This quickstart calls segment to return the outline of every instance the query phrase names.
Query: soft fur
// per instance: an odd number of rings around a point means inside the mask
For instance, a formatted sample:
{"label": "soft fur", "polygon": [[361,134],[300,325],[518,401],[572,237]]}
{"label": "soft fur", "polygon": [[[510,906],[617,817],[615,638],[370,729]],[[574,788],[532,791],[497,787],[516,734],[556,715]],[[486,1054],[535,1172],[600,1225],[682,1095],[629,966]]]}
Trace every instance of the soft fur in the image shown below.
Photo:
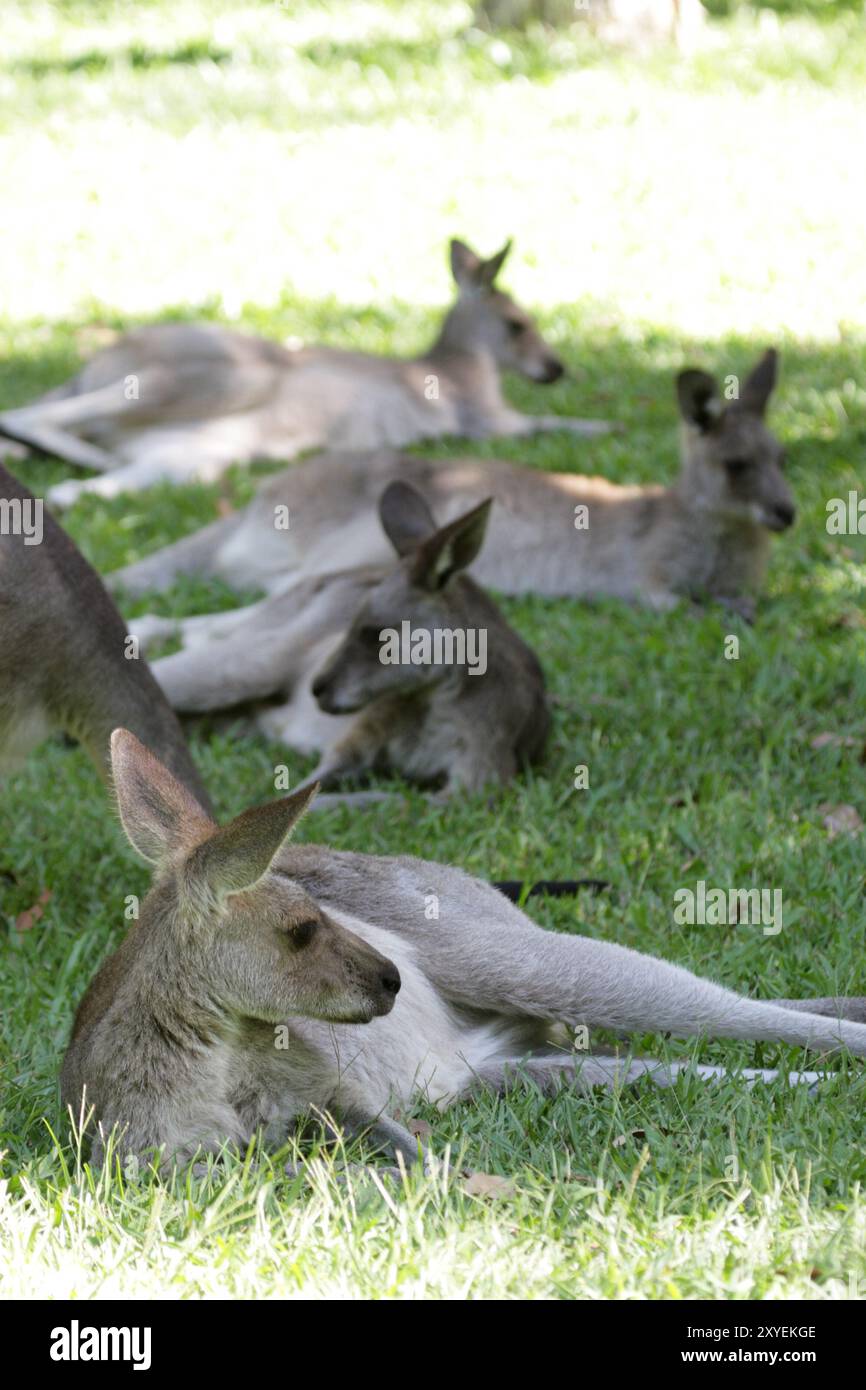
{"label": "soft fur", "polygon": [[82,466],[98,469],[101,477],[60,483],[49,494],[53,506],[68,506],[84,493],[111,496],[146,488],[161,480],[214,479],[233,463],[259,458],[288,459],[312,448],[373,449],[453,434],[480,438],[561,429],[586,436],[607,431],[608,423],[555,416],[526,416],[508,406],[501,391],[500,372],[513,370],[538,383],[554,382],[563,374],[563,366],[525,311],[494,284],[510,246],[486,261],[457,239],[451,243],[451,267],[459,292],[434,344],[417,359],[386,358],[318,345],[291,350],[271,341],[211,324],[163,324],[136,330],[98,354],[74,378],[31,404],[0,414],[0,434]]}
{"label": "soft fur", "polygon": [[[442,520],[449,520],[489,496],[495,504],[487,541],[471,572],[478,581],[504,592],[587,597],[610,596],[666,609],[685,597],[726,602],[750,618],[766,567],[770,533],[783,530],[794,521],[794,504],[782,471],[783,449],[763,420],[778,370],[775,351],[768,351],[745,380],[737,400],[726,402],[712,377],[693,369],[680,374],[676,387],[682,422],[682,470],[672,486],[618,486],[598,477],[530,470],[508,462],[483,459],[431,460],[385,452],[350,456],[332,454],[312,459],[270,478],[247,508],[113,575],[113,582],[132,594],[168,586],[179,573],[214,574],[236,586],[259,585],[275,590],[298,576],[326,572],[349,564],[379,564],[388,551],[375,512],[384,485],[399,476],[417,488]],[[288,508],[290,528],[274,529],[275,508]]]}
{"label": "soft fur", "polygon": [[[117,796],[125,828],[136,848],[155,863],[155,880],[133,931],[99,971],[78,1011],[62,1077],[63,1098],[77,1116],[89,1114],[99,1142],[116,1126],[122,1150],[185,1159],[262,1130],[276,1144],[311,1107],[372,1131],[407,1157],[417,1155],[417,1142],[391,1116],[420,1093],[443,1102],[478,1085],[502,1086],[521,1069],[543,1084],[612,1085],[646,1076],[668,1085],[681,1068],[574,1052],[564,1045],[561,1025],[783,1042],[821,1050],[843,1047],[866,1055],[864,1000],[756,1002],[680,968],[611,943],[541,930],[495,889],[454,868],[404,857],[381,857],[285,843],[312,790],[245,813],[221,830],[131,734],[118,730],[112,741]],[[710,1078],[721,1074],[718,1066],[697,1069]]]}
{"label": "soft fur", "polygon": [[[302,753],[319,752],[322,758],[311,779],[329,787],[373,770],[392,771],[424,785],[441,784],[446,794],[509,782],[522,766],[536,759],[544,746],[550,722],[542,671],[536,658],[489,597],[465,572],[482,547],[490,509],[487,501],[440,529],[422,497],[403,481],[390,484],[379,503],[383,529],[397,553],[388,564],[315,577],[247,608],[183,620],[144,616],[131,624],[145,646],[157,638],[181,636],[184,649],[155,663],[154,672],[173,708],[185,712],[211,711],[253,702],[260,729]],[[460,663],[382,664],[380,634],[389,628],[398,631],[405,620],[414,632],[484,632],[486,669],[479,673]]]}

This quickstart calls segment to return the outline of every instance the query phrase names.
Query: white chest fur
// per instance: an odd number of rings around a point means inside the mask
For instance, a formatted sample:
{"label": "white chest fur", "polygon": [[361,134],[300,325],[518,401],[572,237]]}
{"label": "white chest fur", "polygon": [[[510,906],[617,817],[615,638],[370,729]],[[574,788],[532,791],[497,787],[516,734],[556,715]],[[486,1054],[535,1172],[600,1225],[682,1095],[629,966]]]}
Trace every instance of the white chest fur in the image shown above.
{"label": "white chest fur", "polygon": [[437,1103],[454,1096],[470,1083],[476,1071],[493,1057],[513,1055],[503,1024],[467,1026],[441,996],[419,966],[413,949],[404,940],[350,915],[332,910],[330,915],[392,961],[401,973],[401,989],[391,1013],[366,1025],[314,1026],[327,1034],[327,1044],[339,1075],[338,1096],[342,1104],[355,1104],[372,1114],[397,1101],[407,1104],[417,1093]]}

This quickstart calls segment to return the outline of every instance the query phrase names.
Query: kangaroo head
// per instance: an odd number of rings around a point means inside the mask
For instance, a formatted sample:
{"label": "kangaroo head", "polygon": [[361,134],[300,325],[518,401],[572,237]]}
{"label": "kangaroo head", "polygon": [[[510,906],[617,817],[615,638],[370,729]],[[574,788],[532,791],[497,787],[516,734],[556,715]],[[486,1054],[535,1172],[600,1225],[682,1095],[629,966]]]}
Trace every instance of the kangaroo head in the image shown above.
{"label": "kangaroo head", "polygon": [[132,846],[156,868],[157,882],[143,905],[139,932],[147,925],[156,933],[165,958],[179,962],[177,985],[180,1007],[186,986],[225,1019],[247,1017],[274,1024],[297,1015],[334,1022],[362,1023],[390,1012],[401,983],[395,965],[330,918],[300,886],[275,866],[276,857],[314,795],[315,787],[247,811],[222,828],[213,823],[186,788],[127,730],[117,729],[111,739],[113,779],[122,822]]}
{"label": "kangaroo head", "polygon": [[[464,632],[470,612],[465,589],[458,587],[458,577],[477,557],[484,539],[492,499],[488,499],[440,530],[423,496],[406,481],[391,482],[380,499],[379,510],[382,525],[400,557],[396,565],[370,590],[345,636],[314,681],[311,689],[322,710],[333,714],[354,712],[382,695],[412,695],[436,684],[455,669],[451,644],[429,642],[430,659],[410,659],[424,644],[423,634]],[[410,650],[400,641],[406,623],[411,636]]]}
{"label": "kangaroo head", "polygon": [[450,311],[443,326],[442,341],[455,350],[485,350],[492,355],[500,369],[514,371],[535,382],[552,383],[564,374],[563,363],[540,334],[531,317],[508,295],[495,287],[496,277],[510,250],[510,241],[496,254],[485,261],[463,242],[455,239],[450,242],[451,269],[459,292],[457,301]]}
{"label": "kangaroo head", "polygon": [[777,379],[777,352],[769,348],[743,383],[737,399],[725,401],[714,378],[702,371],[691,369],[678,374],[677,393],[683,424],[683,472],[680,486],[691,506],[734,521],[747,521],[777,532],[788,528],[796,518],[793,498],[782,471],[785,457],[783,448],[764,422],[765,409]]}

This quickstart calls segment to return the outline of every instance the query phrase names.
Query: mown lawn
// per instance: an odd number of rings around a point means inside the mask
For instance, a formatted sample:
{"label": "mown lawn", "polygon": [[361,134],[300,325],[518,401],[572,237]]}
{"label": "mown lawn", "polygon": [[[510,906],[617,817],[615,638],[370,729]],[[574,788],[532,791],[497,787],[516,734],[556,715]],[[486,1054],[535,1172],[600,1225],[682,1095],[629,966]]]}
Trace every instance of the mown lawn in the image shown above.
{"label": "mown lawn", "polygon": [[[866,296],[861,217],[863,18],[848,4],[758,21],[745,11],[712,27],[704,48],[689,59],[605,53],[581,34],[483,36],[461,3],[245,4],[10,3],[0,58],[0,160],[7,168],[0,295],[0,406],[16,404],[60,380],[112,329],[170,314],[205,315],[265,332],[406,352],[423,347],[448,296],[443,244],[455,232],[491,251],[511,234],[516,247],[505,281],[537,314],[574,374],[548,391],[512,381],[508,392],[524,409],[621,418],[624,435],[578,446],[562,436],[477,450],[627,480],[670,478],[677,467],[672,375],[684,362],[740,373],[770,340],[782,348],[783,378],[771,419],[787,446],[800,523],[776,543],[767,592],[752,630],[716,611],[658,616],[612,604],[509,600],[507,612],[540,652],[556,702],[555,730],[542,768],[491,804],[480,798],[433,810],[422,800],[307,820],[299,834],[349,848],[443,858],[487,877],[605,877],[613,888],[596,898],[531,904],[537,921],[651,950],[755,994],[864,993],[864,836],[827,833],[822,805],[852,804],[866,820],[866,537],[827,535],[826,501],[864,487]],[[123,899],[147,886],[84,755],[57,742],[36,754],[0,799],[0,1067],[0,1289],[5,1295],[726,1298],[859,1297],[866,1291],[862,1065],[848,1060],[818,1094],[726,1084],[548,1099],[528,1090],[439,1112],[419,1107],[444,1166],[437,1181],[411,1176],[403,1193],[361,1179],[339,1186],[317,1157],[310,1186],[290,1183],[266,1154],[177,1184],[89,1171],[69,1139],[56,1079],[74,1007],[99,962],[124,931]],[[78,504],[66,522],[89,559],[107,571],[213,518],[221,501],[243,502],[255,481],[238,470],[223,483]],[[240,729],[193,732],[193,748],[226,816],[270,795],[274,765],[310,766]],[[674,893],[697,882],[783,891],[784,930],[675,925]],[[799,1066],[792,1049],[706,1044],[700,1057],[732,1064]],[[225,591],[191,583],[158,602],[187,613],[237,601]],[[512,1186],[496,1198],[467,1195],[459,1168],[506,1176]],[[69,471],[48,460],[13,465],[38,493]],[[24,932],[15,919],[49,890],[44,916]],[[589,766],[590,790],[573,790],[574,766]],[[690,1050],[654,1037],[641,1045],[672,1054]],[[724,659],[727,634],[740,636],[739,660]]]}

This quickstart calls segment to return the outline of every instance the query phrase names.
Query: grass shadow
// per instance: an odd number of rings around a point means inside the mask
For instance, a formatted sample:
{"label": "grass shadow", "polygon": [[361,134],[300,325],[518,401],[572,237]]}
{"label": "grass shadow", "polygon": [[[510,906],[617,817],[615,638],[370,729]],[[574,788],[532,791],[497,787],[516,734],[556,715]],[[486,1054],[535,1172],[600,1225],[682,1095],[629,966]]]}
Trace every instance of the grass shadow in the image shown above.
{"label": "grass shadow", "polygon": [[73,75],[77,74],[92,75],[118,67],[145,71],[179,65],[194,65],[204,62],[220,65],[230,61],[232,56],[229,50],[217,47],[208,40],[189,41],[170,51],[160,50],[137,43],[111,51],[92,49],[67,57],[46,58],[40,57],[21,58],[8,65],[8,70],[37,79],[54,74]]}

